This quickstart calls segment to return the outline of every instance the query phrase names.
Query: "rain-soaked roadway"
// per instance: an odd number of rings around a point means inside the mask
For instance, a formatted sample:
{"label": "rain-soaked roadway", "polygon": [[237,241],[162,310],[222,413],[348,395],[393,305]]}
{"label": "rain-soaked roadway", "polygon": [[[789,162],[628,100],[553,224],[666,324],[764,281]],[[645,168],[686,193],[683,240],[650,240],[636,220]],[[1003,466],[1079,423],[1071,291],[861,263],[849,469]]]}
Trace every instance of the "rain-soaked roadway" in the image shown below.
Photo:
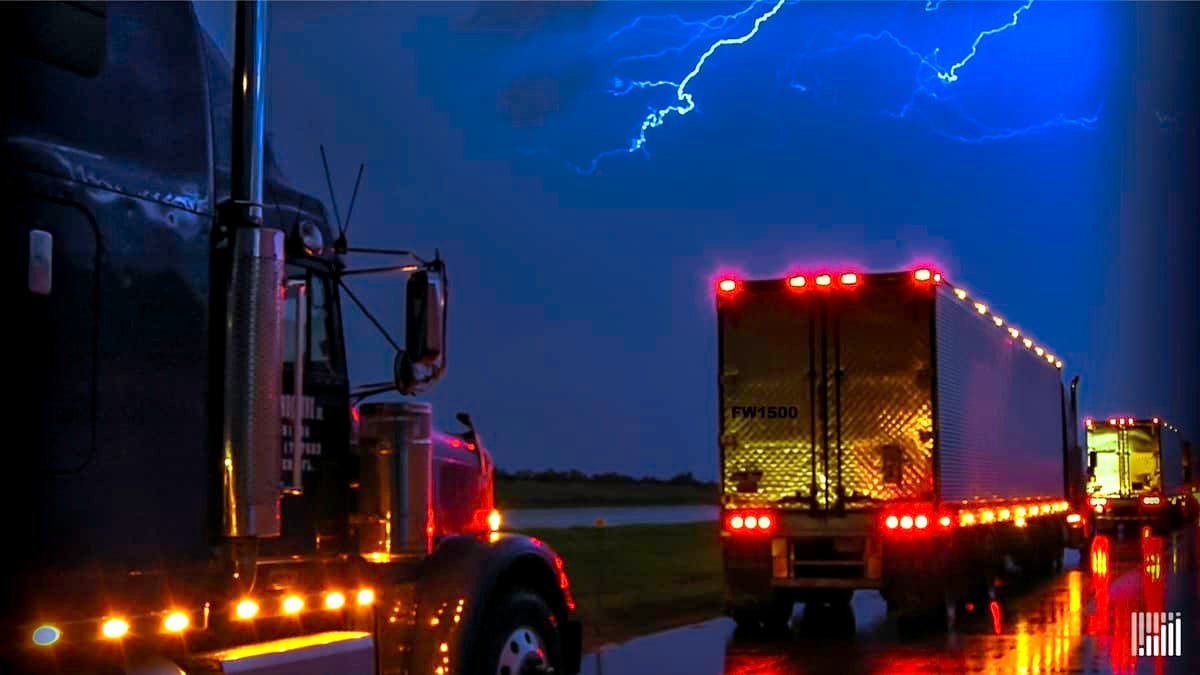
{"label": "rain-soaked roadway", "polygon": [[[583,675],[804,675],[830,673],[838,675],[954,673],[1024,675],[1045,673],[1176,674],[1200,675],[1200,541],[1193,527],[1163,537],[1134,531],[1123,536],[1097,537],[1092,553],[1093,571],[1089,572],[1069,551],[1063,573],[1033,586],[1004,590],[991,605],[976,608],[966,616],[958,616],[953,630],[919,636],[901,636],[876,593],[857,593],[850,609],[833,616],[827,609],[816,617],[798,607],[796,635],[787,641],[749,642],[732,636],[732,622],[723,619],[640,639],[585,657]],[[1138,656],[1131,623],[1133,612],[1181,612],[1180,655]]]}

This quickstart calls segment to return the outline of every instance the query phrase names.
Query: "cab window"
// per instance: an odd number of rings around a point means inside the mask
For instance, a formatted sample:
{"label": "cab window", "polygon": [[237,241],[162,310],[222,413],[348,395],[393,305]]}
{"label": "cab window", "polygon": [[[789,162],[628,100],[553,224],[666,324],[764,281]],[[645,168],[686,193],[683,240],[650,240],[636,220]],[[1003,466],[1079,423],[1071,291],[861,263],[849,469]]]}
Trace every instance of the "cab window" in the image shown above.
{"label": "cab window", "polygon": [[306,368],[314,368],[331,374],[335,372],[337,355],[334,338],[337,334],[333,328],[334,310],[329,278],[300,266],[288,265],[288,282],[302,282],[306,283],[305,305],[298,308],[299,302],[296,296],[290,295],[285,307],[284,338],[285,362],[294,363],[296,358],[296,320],[298,311],[303,312],[306,325]]}

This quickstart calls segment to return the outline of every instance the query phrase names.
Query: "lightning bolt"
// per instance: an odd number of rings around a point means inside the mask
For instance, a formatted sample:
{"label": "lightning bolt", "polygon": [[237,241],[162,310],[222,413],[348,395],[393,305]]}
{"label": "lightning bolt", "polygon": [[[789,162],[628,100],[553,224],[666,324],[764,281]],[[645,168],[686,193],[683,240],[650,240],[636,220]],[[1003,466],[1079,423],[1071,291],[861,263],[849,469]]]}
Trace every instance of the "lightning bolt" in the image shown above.
{"label": "lightning bolt", "polygon": [[763,0],[754,0],[748,7],[731,14],[717,15],[704,20],[687,20],[677,15],[653,16],[639,16],[631,22],[611,33],[605,41],[606,45],[615,42],[621,37],[646,25],[666,24],[688,29],[693,29],[694,33],[683,44],[664,48],[654,52],[625,56],[618,59],[616,63],[625,63],[637,61],[658,59],[668,55],[681,53],[703,38],[714,33],[719,33],[753,11]]}
{"label": "lightning bolt", "polygon": [[[690,72],[676,85],[676,97],[677,103],[653,110],[643,119],[639,133],[631,142],[628,148],[611,150],[601,153],[594,158],[585,172],[593,173],[602,159],[624,152],[631,153],[644,149],[647,142],[647,134],[649,130],[663,125],[670,114],[683,116],[695,109],[694,97],[687,90],[688,85],[699,75],[710,57],[723,47],[745,44],[757,35],[762,25],[776,15],[788,0],[777,0],[769,10],[757,17],[749,31],[737,37],[720,39],[712,43],[696,61]],[[637,81],[630,83],[623,93],[627,93],[634,88],[650,88],[674,83],[663,81]],[[757,0],[739,15],[744,15],[746,11],[758,5]]]}
{"label": "lightning bolt", "polygon": [[1029,9],[1032,5],[1034,0],[1028,0],[1011,14],[1011,21],[999,27],[982,32],[976,37],[968,54],[962,60],[955,64],[947,71],[938,75],[943,81],[950,82],[958,81],[957,71],[975,57],[980,43],[984,38],[1004,31],[1017,25],[1021,13]]}
{"label": "lightning bolt", "polygon": [[[745,45],[759,35],[763,26],[796,0],[754,1],[735,13],[717,15],[701,20],[687,20],[677,15],[640,16],[610,34],[604,42],[609,45],[634,32],[653,26],[671,26],[688,32],[683,42],[651,52],[620,57],[616,62],[651,61],[673,54],[682,54],[704,38],[712,39],[682,78],[639,80],[613,77],[609,93],[614,96],[625,96],[635,92],[672,88],[675,96],[668,104],[651,107],[627,145],[599,153],[586,166],[574,168],[580,173],[593,174],[603,160],[636,152],[646,153],[649,134],[675,117],[682,117],[696,109],[696,100],[689,89],[716,53],[724,48]],[[981,44],[987,39],[1017,26],[1023,14],[1032,7],[1034,0],[1024,0],[1005,23],[977,33],[965,55],[948,67],[939,66],[940,47],[924,54],[911,47],[889,30],[859,34],[839,45],[815,52],[828,54],[844,50],[864,41],[889,41],[916,64],[917,72],[911,93],[900,108],[882,113],[893,118],[904,119],[917,112],[922,101],[935,101],[942,104],[952,103],[953,95],[947,88],[960,80],[962,70],[979,54]],[[972,135],[951,134],[930,123],[933,132],[944,138],[964,143],[984,143],[1016,138],[1063,127],[1091,129],[1099,118],[1099,109],[1090,117],[1070,117],[1061,114],[1034,125],[1016,128],[995,128],[982,124],[959,109],[958,117],[975,131]],[[727,35],[749,15],[755,15],[753,23],[735,36]],[[787,84],[795,92],[812,92],[812,86],[799,81],[792,81]],[[936,12],[946,0],[926,0],[923,12]]]}

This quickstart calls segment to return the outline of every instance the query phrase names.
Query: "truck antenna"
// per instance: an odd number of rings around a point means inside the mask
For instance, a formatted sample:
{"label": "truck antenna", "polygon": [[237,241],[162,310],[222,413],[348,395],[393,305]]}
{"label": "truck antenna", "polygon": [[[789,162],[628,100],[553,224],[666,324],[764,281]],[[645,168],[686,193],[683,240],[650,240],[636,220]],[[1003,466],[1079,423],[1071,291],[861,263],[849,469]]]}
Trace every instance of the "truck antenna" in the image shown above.
{"label": "truck antenna", "polygon": [[362,176],[365,169],[365,163],[361,163],[359,169],[349,207],[346,220],[342,221],[337,203],[330,170],[328,164],[326,151],[323,143],[320,148],[325,175],[335,218],[338,225],[338,236],[334,243],[335,253],[344,254],[348,251],[347,235]]}
{"label": "truck antenna", "polygon": [[325,147],[321,143],[320,149],[323,165],[335,218],[338,223],[340,228],[341,219],[339,210],[337,205],[335,193],[332,184],[331,174],[329,169]]}
{"label": "truck antenna", "polygon": [[347,244],[346,237],[351,222],[353,210],[355,204],[363,173],[365,169],[365,163],[360,163],[359,169],[351,199],[348,209],[347,217],[339,235],[337,244],[344,253]]}

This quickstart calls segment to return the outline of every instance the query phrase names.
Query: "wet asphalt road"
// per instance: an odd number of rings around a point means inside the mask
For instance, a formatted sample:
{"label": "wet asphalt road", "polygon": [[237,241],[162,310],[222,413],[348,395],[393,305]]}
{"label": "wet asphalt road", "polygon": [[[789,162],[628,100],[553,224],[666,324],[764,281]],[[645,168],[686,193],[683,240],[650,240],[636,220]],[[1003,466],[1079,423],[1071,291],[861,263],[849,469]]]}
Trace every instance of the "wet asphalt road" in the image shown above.
{"label": "wet asphalt road", "polygon": [[[800,606],[794,624],[796,635],[785,641],[753,642],[733,637],[733,625],[727,618],[638,640],[587,657],[583,666],[585,675],[685,674],[690,675],[936,674],[965,673],[1026,675],[1043,673],[1156,674],[1200,675],[1200,544],[1194,526],[1167,536],[1151,536],[1135,531],[1122,536],[1097,537],[1091,557],[1093,572],[1069,551],[1062,573],[1026,587],[1001,588],[994,603],[957,617],[953,630],[902,636],[876,593],[857,593],[849,610],[810,612]],[[1180,656],[1138,656],[1131,629],[1132,612],[1181,612]]]}

